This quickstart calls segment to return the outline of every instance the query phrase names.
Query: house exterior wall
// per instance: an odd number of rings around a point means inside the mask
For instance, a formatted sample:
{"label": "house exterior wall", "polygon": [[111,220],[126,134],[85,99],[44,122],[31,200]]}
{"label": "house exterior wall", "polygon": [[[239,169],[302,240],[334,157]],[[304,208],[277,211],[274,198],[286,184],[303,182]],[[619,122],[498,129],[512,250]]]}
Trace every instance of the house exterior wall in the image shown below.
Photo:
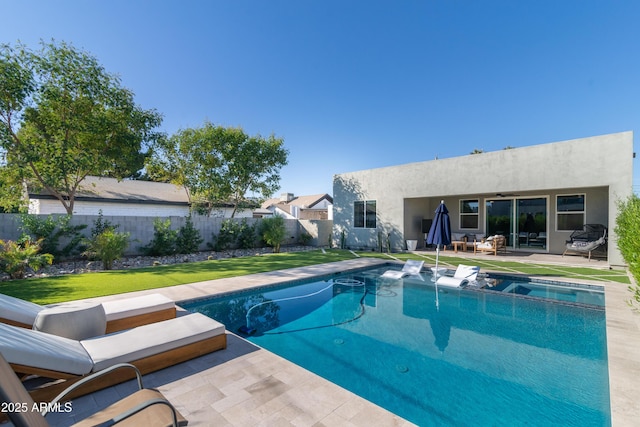
{"label": "house exterior wall", "polygon": [[[76,201],[74,204],[74,215],[97,215],[101,209],[103,215],[126,216],[148,216],[153,217],[176,216],[185,216],[189,215],[189,209],[188,205],[175,205],[147,203],[133,203],[111,202],[106,201],[102,202],[96,202]],[[29,213],[46,215],[51,214],[67,214],[60,201],[49,199],[30,199]]]}
{"label": "house exterior wall", "polygon": [[[633,132],[619,133],[499,151],[340,174],[334,176],[334,241],[338,242],[344,232],[346,245],[357,247],[377,247],[380,239],[389,239],[393,250],[402,250],[406,239],[421,239],[419,224],[423,218],[431,218],[440,200],[444,200],[450,210],[453,230],[458,226],[458,205],[461,198],[480,198],[480,228],[484,231],[484,201],[499,194],[525,196],[548,197],[548,252],[561,254],[570,232],[557,232],[555,225],[555,197],[559,194],[586,193],[586,223],[601,223],[607,226],[610,234],[608,252],[611,265],[620,265],[624,263],[617,247],[614,231],[618,200],[624,200],[632,194],[633,164]],[[377,220],[375,228],[354,228],[354,201],[375,200]]]}
{"label": "house exterior wall", "polygon": [[[103,215],[124,216],[171,217],[183,217],[189,215],[189,206],[185,204],[181,205],[144,202],[131,203],[106,201],[96,202],[77,200],[74,205],[74,215],[98,215],[101,210]],[[66,214],[66,210],[58,200],[48,199],[31,199],[29,202],[29,213],[45,215],[54,214]],[[223,218],[230,218],[233,210],[234,209],[225,207],[223,208],[214,208],[210,217]],[[235,217],[240,218],[248,218],[252,217],[252,211],[248,209],[236,211]]]}

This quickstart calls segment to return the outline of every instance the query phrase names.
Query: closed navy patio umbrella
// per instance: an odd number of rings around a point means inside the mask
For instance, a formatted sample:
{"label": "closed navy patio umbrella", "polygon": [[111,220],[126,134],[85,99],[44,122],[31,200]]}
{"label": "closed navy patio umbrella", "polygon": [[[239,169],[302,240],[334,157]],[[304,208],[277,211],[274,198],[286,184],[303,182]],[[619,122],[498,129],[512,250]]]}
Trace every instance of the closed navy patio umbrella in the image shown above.
{"label": "closed navy patio umbrella", "polygon": [[[438,268],[439,254],[440,245],[447,245],[451,243],[451,231],[449,215],[444,201],[442,201],[435,212],[435,216],[428,234],[426,242],[428,244],[436,244],[436,257],[435,276],[437,280]],[[439,307],[437,281],[436,282],[436,307]]]}

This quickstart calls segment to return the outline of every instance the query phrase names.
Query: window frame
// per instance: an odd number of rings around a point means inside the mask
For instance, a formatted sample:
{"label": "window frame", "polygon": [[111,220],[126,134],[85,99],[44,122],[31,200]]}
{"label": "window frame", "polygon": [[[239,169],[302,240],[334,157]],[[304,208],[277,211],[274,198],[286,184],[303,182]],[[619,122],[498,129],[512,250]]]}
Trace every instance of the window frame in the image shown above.
{"label": "window frame", "polygon": [[[479,220],[480,214],[480,201],[479,197],[474,199],[459,199],[459,230],[480,230],[480,224]],[[475,202],[477,207],[476,212],[463,212],[462,207],[464,202]],[[476,218],[476,227],[468,228],[470,227],[463,227],[463,218],[473,217],[474,215]]]}
{"label": "window frame", "polygon": [[[358,200],[354,202],[354,211],[353,209],[354,217],[354,228],[374,229],[377,228],[377,205],[376,200]],[[359,204],[361,207],[357,208]]]}
{"label": "window frame", "polygon": [[[581,228],[586,222],[586,203],[587,205],[586,197],[586,193],[571,193],[569,194],[560,194],[556,195],[556,204],[555,202],[556,218],[555,231],[562,232],[570,232],[574,231],[579,228],[574,228],[568,229],[564,228],[560,228],[560,217],[564,215],[573,216],[582,215],[582,222],[580,225]],[[582,210],[559,210],[559,200],[564,197],[582,197]]]}

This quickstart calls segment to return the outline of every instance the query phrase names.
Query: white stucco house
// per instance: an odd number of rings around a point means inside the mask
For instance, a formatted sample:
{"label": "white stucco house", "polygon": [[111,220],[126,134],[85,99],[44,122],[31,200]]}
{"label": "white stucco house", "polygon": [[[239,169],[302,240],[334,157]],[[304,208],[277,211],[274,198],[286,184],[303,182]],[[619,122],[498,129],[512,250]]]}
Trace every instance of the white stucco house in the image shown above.
{"label": "white stucco house", "polygon": [[333,198],[327,194],[321,194],[302,196],[295,196],[291,193],[282,193],[280,198],[275,198],[269,199],[262,203],[261,210],[265,212],[270,212],[271,215],[277,214],[289,219],[320,220],[333,219]]}
{"label": "white stucco house", "polygon": [[342,239],[349,247],[377,248],[381,238],[388,239],[393,250],[406,249],[406,239],[418,240],[418,246],[424,246],[425,231],[440,201],[444,201],[449,211],[452,231],[470,236],[505,235],[508,250],[562,254],[572,232],[586,224],[602,224],[608,228],[607,257],[610,265],[624,265],[623,260],[617,248],[614,232],[618,201],[627,199],[632,193],[633,169],[633,132],[618,133],[525,147],[339,174],[335,175],[333,185],[334,207],[334,242],[339,245]]}
{"label": "white stucco house", "polygon": [[[189,215],[190,204],[188,194],[184,188],[173,184],[134,180],[119,180],[112,178],[88,176],[82,183],[80,190],[77,194],[74,206],[74,215],[98,215],[101,210],[104,216],[183,217]],[[67,214],[62,203],[46,191],[41,193],[29,192],[29,214]],[[233,206],[221,206],[213,209],[211,216],[219,218],[229,218],[233,210]],[[236,212],[235,217],[251,217],[251,210],[243,210]]]}

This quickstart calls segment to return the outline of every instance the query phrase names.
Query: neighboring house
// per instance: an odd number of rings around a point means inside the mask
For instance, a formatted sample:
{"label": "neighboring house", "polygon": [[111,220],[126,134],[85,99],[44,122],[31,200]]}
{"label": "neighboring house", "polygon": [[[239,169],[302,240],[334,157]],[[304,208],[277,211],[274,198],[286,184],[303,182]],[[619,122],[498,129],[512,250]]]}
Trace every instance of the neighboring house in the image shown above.
{"label": "neighboring house", "polygon": [[254,215],[268,216],[267,211],[272,215],[276,214],[291,219],[320,220],[333,219],[333,198],[327,194],[321,194],[295,197],[292,193],[282,193],[280,198],[270,199],[262,203],[260,211],[254,211]]}
{"label": "neighboring house", "polygon": [[418,240],[420,246],[424,246],[425,229],[442,199],[450,212],[451,230],[473,236],[505,235],[509,251],[562,254],[571,233],[584,224],[604,224],[609,230],[607,259],[611,265],[623,265],[624,261],[618,249],[614,232],[618,201],[627,199],[632,193],[633,169],[633,132],[624,132],[606,135],[471,155],[334,175],[334,238],[336,242],[344,236],[345,245],[352,247],[378,247],[380,239],[389,240],[393,250],[405,249],[405,239]]}
{"label": "neighboring house", "polygon": [[[158,217],[185,216],[189,215],[189,199],[185,188],[173,184],[134,180],[119,180],[112,178],[104,178],[89,176],[81,184],[81,188],[76,195],[73,213],[77,215],[98,215],[101,210],[104,216],[137,216]],[[29,192],[29,214],[65,214],[66,211],[60,201],[46,191],[39,193]],[[232,206],[224,206],[214,207],[211,217],[230,217],[233,210]],[[250,210],[236,212],[236,217],[251,216]]]}

